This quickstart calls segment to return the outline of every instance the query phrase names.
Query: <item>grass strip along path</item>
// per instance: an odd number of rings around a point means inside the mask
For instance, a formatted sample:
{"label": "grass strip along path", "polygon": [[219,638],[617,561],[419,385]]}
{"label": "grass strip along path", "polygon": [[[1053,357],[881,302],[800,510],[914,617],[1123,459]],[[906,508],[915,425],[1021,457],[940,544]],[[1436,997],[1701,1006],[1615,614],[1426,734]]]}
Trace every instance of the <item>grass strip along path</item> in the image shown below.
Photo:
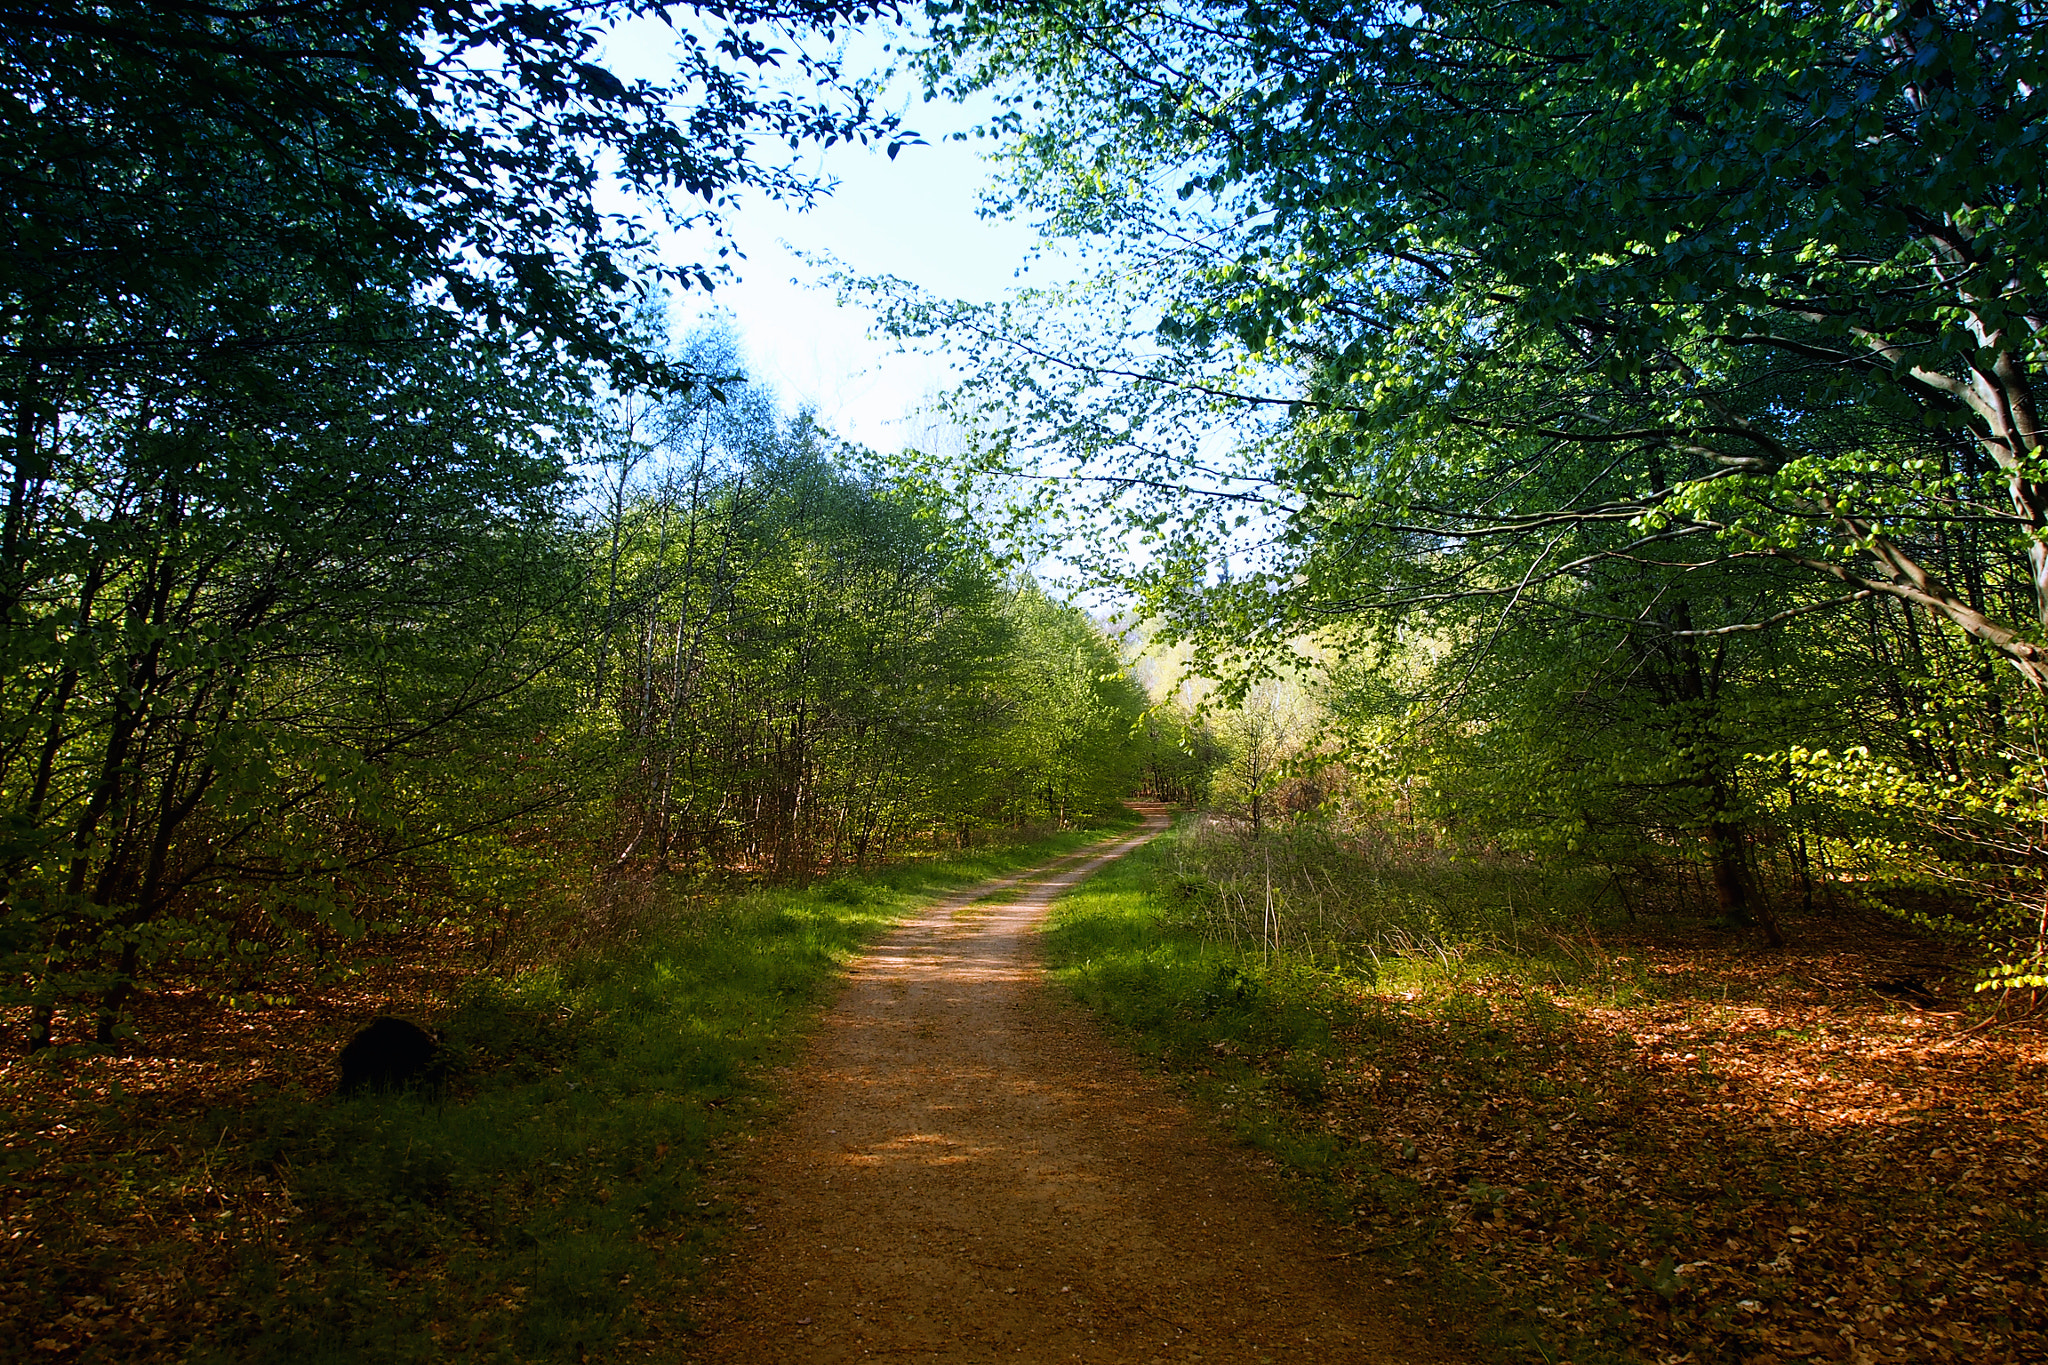
{"label": "grass strip along path", "polygon": [[[1042,864],[1135,823],[1122,814],[1094,827],[812,885],[671,906],[632,937],[508,979],[460,957],[236,1010],[199,988],[157,990],[142,1006],[137,1043],[122,1048],[62,1047],[0,1065],[0,1359],[44,1361],[358,1362],[643,1359],[677,1340],[685,1284],[732,1220],[708,1180],[776,1115],[775,1070],[795,1056],[849,960],[930,899]],[[458,1067],[444,1094],[332,1099],[335,1052],[367,1016],[391,1008],[442,1028]]]}
{"label": "grass strip along path", "polygon": [[1182,864],[1165,838],[1111,867],[1056,905],[1041,942],[1050,973],[1197,1098],[1227,1132],[1281,1163],[1301,1201],[1326,1215],[1323,1241],[1467,1321],[1485,1358],[1536,1365],[1785,1365],[1802,1360],[1920,1365],[2028,1365],[2048,1359],[2048,1129],[2038,1101],[2048,1077],[2048,1032],[2027,1019],[1992,1028],[1965,1015],[1969,976],[1919,1005],[1872,989],[1940,947],[1897,924],[1838,911],[1786,917],[1790,949],[1764,953],[1716,926],[1678,920],[1523,926],[1522,945],[1352,962],[1243,952],[1204,936],[1188,914]]}
{"label": "grass strip along path", "polygon": [[1378,1287],[1335,1263],[1272,1200],[1247,1153],[1211,1139],[1175,1097],[1106,1040],[1075,1006],[1046,990],[1033,951],[1034,926],[1055,898],[1166,827],[1165,810],[1151,807],[1145,832],[1097,854],[937,904],[894,931],[861,961],[802,1062],[786,1078],[796,1106],[732,1192],[747,1222],[699,1309],[706,1326],[694,1353],[710,1361],[998,1360],[1031,1362],[1184,1360],[1414,1362],[1442,1357],[1396,1323],[1400,1312]]}

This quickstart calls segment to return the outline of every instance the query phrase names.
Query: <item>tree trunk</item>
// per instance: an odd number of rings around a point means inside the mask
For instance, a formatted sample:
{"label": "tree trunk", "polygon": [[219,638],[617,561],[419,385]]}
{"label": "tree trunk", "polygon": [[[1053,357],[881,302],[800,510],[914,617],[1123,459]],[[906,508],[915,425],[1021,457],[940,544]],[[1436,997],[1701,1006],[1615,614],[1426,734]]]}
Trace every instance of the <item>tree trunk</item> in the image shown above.
{"label": "tree trunk", "polygon": [[1761,928],[1768,946],[1775,949],[1785,947],[1785,941],[1767,897],[1753,893],[1746,856],[1743,826],[1737,820],[1715,820],[1710,824],[1708,833],[1712,878],[1718,904],[1723,915],[1730,923]]}
{"label": "tree trunk", "polygon": [[27,1051],[33,1053],[52,1046],[54,1025],[54,1006],[49,1004],[37,1004],[32,1006]]}

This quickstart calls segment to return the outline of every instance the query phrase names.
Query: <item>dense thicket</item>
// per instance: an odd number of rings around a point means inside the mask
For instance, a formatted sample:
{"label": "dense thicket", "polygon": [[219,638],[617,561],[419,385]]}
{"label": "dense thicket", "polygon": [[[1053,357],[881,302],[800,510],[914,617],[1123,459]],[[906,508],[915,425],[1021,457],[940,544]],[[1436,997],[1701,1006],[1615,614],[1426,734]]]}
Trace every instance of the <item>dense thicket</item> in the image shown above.
{"label": "dense thicket", "polygon": [[[839,449],[805,417],[781,423],[771,408],[730,389],[727,401],[698,398],[635,416],[639,434],[622,432],[609,472],[605,630],[594,655],[591,690],[617,724],[623,754],[615,856],[619,864],[756,866],[786,877],[829,863],[865,863],[910,840],[971,839],[978,828],[1096,813],[1131,789],[1138,758],[1133,732],[1144,701],[1091,619],[1003,571],[973,525],[955,518],[931,488],[874,473],[874,457]],[[736,370],[732,347],[712,336],[693,352]]]}

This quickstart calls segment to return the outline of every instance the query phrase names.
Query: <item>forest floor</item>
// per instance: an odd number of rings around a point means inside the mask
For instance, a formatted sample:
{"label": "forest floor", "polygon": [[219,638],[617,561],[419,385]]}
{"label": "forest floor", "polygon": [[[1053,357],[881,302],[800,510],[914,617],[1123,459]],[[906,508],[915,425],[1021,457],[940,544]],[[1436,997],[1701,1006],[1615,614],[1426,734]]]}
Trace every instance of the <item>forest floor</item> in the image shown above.
{"label": "forest floor", "polygon": [[[148,1360],[280,1362],[762,1360],[1445,1360],[2023,1365],[2048,1358],[2048,1031],[2039,1015],[1984,1016],[1958,948],[1839,906],[1787,920],[1793,946],[1775,953],[1685,918],[1525,924],[1521,941],[1497,951],[1348,965],[1233,952],[1178,919],[1163,840],[1109,862],[1098,842],[1122,822],[901,869],[699,905],[618,949],[512,977],[451,959],[359,974],[349,986],[231,1008],[195,986],[152,991],[134,1044],[108,1049],[79,1041],[0,1065],[0,1358],[79,1365]],[[461,1066],[442,1094],[332,1099],[333,1052],[365,1014],[398,1009],[441,1026]]]}
{"label": "forest floor", "polygon": [[2048,1021],[2017,998],[1996,1015],[1971,990],[1967,948],[1844,904],[1786,918],[1789,948],[1767,951],[1748,935],[1682,916],[1525,924],[1520,943],[1461,955],[1352,964],[1262,958],[1204,938],[1176,912],[1171,871],[1158,844],[1109,870],[1056,906],[1043,939],[1050,969],[1227,1131],[1280,1163],[1299,1202],[1321,1216],[1325,1247],[1465,1315],[1485,1357],[1555,1365],[1876,1362],[2023,1365],[2048,1357]]}
{"label": "forest floor", "polygon": [[[484,961],[458,943],[385,944],[342,984],[276,978],[231,1004],[221,982],[154,981],[138,1007],[133,1039],[111,1047],[90,1043],[90,1012],[61,1012],[57,1046],[28,1056],[0,1054],[0,1359],[54,1365],[157,1361],[362,1365],[456,1359],[533,1362],[639,1359],[672,1337],[680,1292],[734,1222],[711,1182],[778,1113],[775,1071],[799,1053],[849,962],[893,925],[933,901],[1129,831],[1137,817],[1120,812],[1088,827],[1034,833],[798,887],[652,897],[645,918],[574,954],[512,966]],[[441,1029],[452,1077],[438,1090],[335,1098],[335,1055],[354,1029],[378,1013],[401,1013]],[[28,1020],[22,1010],[0,1011],[0,1048],[19,1048]]]}
{"label": "forest floor", "polygon": [[1035,926],[1055,898],[1166,827],[1164,808],[1148,807],[1144,834],[939,903],[899,928],[861,960],[803,1061],[782,1078],[796,1106],[722,1192],[745,1220],[691,1311],[700,1334],[691,1355],[719,1362],[905,1360],[1426,1362],[1455,1358],[1448,1331],[1391,1281],[1350,1273],[1307,1221],[1277,1202],[1270,1159],[1217,1140],[1166,1083],[1146,1073],[1071,1002],[1046,989],[1034,956]]}

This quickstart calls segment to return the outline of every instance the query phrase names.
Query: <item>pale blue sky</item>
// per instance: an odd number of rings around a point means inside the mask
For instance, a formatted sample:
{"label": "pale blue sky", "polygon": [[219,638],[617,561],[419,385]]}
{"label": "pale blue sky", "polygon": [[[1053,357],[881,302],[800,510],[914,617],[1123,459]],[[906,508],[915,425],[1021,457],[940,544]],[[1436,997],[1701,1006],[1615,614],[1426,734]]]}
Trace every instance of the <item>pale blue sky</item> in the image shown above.
{"label": "pale blue sky", "polygon": [[[980,110],[918,100],[915,83],[899,79],[885,102],[930,144],[905,147],[892,163],[882,149],[844,146],[807,153],[805,168],[840,182],[833,194],[802,214],[754,195],[728,221],[745,255],[738,283],[721,286],[708,302],[735,315],[757,371],[781,390],[785,407],[809,406],[837,433],[879,449],[894,449],[923,427],[907,415],[947,381],[944,361],[895,354],[893,345],[869,338],[870,318],[859,308],[841,308],[800,254],[829,253],[858,274],[895,274],[941,296],[988,300],[1014,285],[1036,238],[1026,226],[980,218],[977,209],[989,176],[977,142],[946,141],[947,134],[971,128]],[[658,23],[622,28],[608,44],[607,62],[623,76],[649,71],[667,48],[667,33]],[[873,70],[887,61],[885,32],[863,33],[848,52],[849,70]],[[707,300],[694,294],[678,302],[679,324]]]}

